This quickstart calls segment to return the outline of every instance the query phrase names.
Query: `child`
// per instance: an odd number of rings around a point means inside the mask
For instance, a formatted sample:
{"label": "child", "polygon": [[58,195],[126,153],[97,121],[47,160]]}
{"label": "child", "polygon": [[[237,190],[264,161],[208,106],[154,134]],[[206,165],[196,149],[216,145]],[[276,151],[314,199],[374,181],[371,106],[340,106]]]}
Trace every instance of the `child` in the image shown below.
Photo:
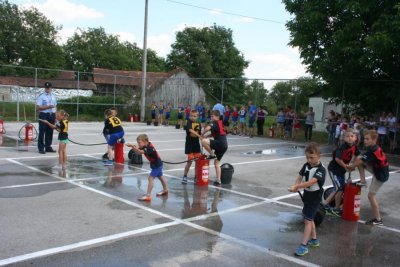
{"label": "child", "polygon": [[190,120],[187,122],[186,129],[185,154],[187,155],[188,159],[184,170],[184,174],[182,178],[182,184],[187,184],[187,175],[190,168],[193,160],[201,156],[201,152],[200,147],[199,138],[201,138],[201,126],[197,121],[199,114],[197,110],[192,110],[190,116]]}
{"label": "child", "polygon": [[292,137],[293,127],[294,118],[295,114],[291,107],[292,106],[287,106],[287,111],[285,115],[285,128],[284,139],[286,140],[291,138]]}
{"label": "child", "polygon": [[158,105],[159,116],[158,114],[159,125],[161,126],[163,122],[163,116],[165,107],[162,100],[161,99],[159,106]]}
{"label": "child", "polygon": [[356,143],[357,137],[354,129],[350,128],[346,130],[344,136],[344,140],[343,144],[334,151],[333,158],[328,166],[328,171],[330,171],[335,182],[334,185],[337,192],[333,192],[328,196],[323,204],[327,206],[335,198],[335,209],[331,210],[330,209],[331,213],[339,217],[340,217],[342,212],[340,208],[345,184],[345,173],[350,170],[349,165],[353,157],[360,155],[360,152],[357,147],[355,143]]}
{"label": "child", "polygon": [[236,106],[233,107],[232,118],[232,124],[233,122],[231,133],[234,135],[238,134],[237,133],[237,126],[239,115],[238,111]]}
{"label": "child", "polygon": [[223,124],[225,128],[225,130],[226,132],[229,126],[230,114],[231,116],[230,106],[228,105],[225,106],[225,111],[223,119]]}
{"label": "child", "polygon": [[187,105],[185,110],[185,114],[186,124],[190,119],[191,105]]}
{"label": "child", "polygon": [[297,138],[297,134],[299,131],[301,127],[301,124],[299,119],[298,118],[297,113],[294,113],[294,123],[293,128],[292,141],[293,141]]}
{"label": "child", "polygon": [[58,168],[63,169],[64,169],[67,161],[66,146],[68,142],[68,119],[69,115],[63,110],[58,110],[56,113],[56,118],[57,122],[56,124],[52,124],[46,120],[40,120],[52,128],[59,132],[58,138],[59,144],[58,155],[59,153],[59,163]]}
{"label": "child", "polygon": [[106,111],[106,112],[105,127],[104,125],[103,133],[109,135],[109,138],[107,142],[108,146],[108,156],[107,161],[103,162],[105,166],[112,166],[113,164],[113,150],[115,145],[120,138],[122,143],[123,142],[124,142],[123,138],[124,134],[124,132],[121,121],[118,117],[114,116],[115,113],[116,112],[110,109]]}
{"label": "child", "polygon": [[157,107],[154,100],[153,102],[152,100],[151,108],[151,112],[152,124],[154,125],[155,120],[156,116],[156,111]]}
{"label": "child", "polygon": [[341,122],[339,126],[340,128],[340,137],[339,144],[342,144],[343,143],[344,135],[345,132],[349,126],[347,120],[347,118],[343,116]]}
{"label": "child", "polygon": [[240,111],[239,110],[240,124],[240,132],[239,136],[245,135],[246,133],[246,110],[244,105],[242,105]]}
{"label": "child", "polygon": [[[289,188],[289,192],[297,192],[299,188],[304,188],[304,205],[302,213],[303,213],[305,226],[302,242],[295,252],[295,256],[302,256],[308,253],[308,246],[313,247],[317,247],[321,244],[317,238],[314,220],[314,218],[319,207],[323,190],[322,188],[325,181],[326,170],[320,161],[320,150],[317,144],[311,143],[306,146],[305,152],[307,163],[305,163],[299,173],[294,185]],[[302,182],[304,176],[306,182]]]}
{"label": "child", "polygon": [[169,122],[171,113],[171,109],[172,109],[171,103],[168,103],[166,109],[165,108],[166,115],[166,119],[165,117],[166,121],[166,125],[164,126],[169,126]]}
{"label": "child", "polygon": [[181,128],[182,124],[183,117],[185,110],[183,105],[182,102],[179,102],[178,107],[178,114],[177,116],[179,128]]}
{"label": "child", "polygon": [[148,181],[149,181],[146,195],[138,199],[140,201],[151,201],[151,193],[153,188],[154,182],[154,178],[158,177],[160,179],[163,189],[163,190],[157,193],[156,196],[161,196],[168,195],[167,183],[165,178],[163,176],[163,164],[160,157],[152,143],[149,140],[148,136],[145,134],[140,134],[137,138],[138,147],[134,145],[128,143],[127,146],[132,148],[136,153],[143,155],[149,160],[150,164],[151,172],[149,176]]}
{"label": "child", "polygon": [[364,167],[365,168],[374,175],[373,176],[369,189],[368,198],[372,208],[374,216],[374,218],[366,222],[366,224],[373,225],[383,225],[382,217],[381,216],[379,206],[376,198],[376,194],[384,183],[388,180],[389,176],[389,165],[385,154],[381,148],[377,145],[378,133],[374,130],[367,130],[364,135],[364,144],[368,150],[362,156],[358,156],[353,166],[351,166],[352,169],[357,166],[360,166],[362,171],[360,174],[361,181],[357,184],[362,186],[366,184]]}
{"label": "child", "polygon": [[281,108],[278,113],[277,116],[277,124],[280,138],[283,138],[284,136],[284,129],[285,117],[285,113],[283,108]]}
{"label": "child", "polygon": [[[221,186],[221,169],[219,164],[224,154],[227,150],[228,146],[226,137],[226,133],[223,126],[222,122],[220,119],[220,112],[217,110],[213,110],[211,113],[211,121],[210,125],[206,127],[202,136],[203,138],[207,132],[211,130],[211,133],[214,138],[214,140],[207,139],[205,138],[201,140],[203,146],[210,154],[209,159],[217,157],[214,161],[215,169],[217,178],[213,185],[217,186]],[[215,155],[214,153],[212,150],[215,150]]]}

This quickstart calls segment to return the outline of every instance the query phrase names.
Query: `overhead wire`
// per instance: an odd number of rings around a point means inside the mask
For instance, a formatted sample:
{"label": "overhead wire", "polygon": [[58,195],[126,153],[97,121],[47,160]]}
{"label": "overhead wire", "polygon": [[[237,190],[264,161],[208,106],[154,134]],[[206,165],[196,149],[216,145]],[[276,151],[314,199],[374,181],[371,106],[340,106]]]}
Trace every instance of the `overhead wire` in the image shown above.
{"label": "overhead wire", "polygon": [[223,14],[239,17],[244,18],[248,18],[252,19],[257,20],[274,23],[281,24],[285,24],[285,22],[267,19],[251,16],[230,12],[220,10],[209,8],[204,7],[186,3],[181,2],[173,0],[165,0],[165,1],[187,6],[192,7],[209,11],[215,11],[220,13]]}

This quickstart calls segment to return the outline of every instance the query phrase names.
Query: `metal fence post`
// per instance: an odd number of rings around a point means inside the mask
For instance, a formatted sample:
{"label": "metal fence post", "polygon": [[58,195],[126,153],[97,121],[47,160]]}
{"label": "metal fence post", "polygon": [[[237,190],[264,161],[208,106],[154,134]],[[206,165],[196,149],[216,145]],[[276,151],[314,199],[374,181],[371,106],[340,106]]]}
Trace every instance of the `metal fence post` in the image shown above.
{"label": "metal fence post", "polygon": [[20,116],[19,112],[20,114],[19,108],[20,102],[19,98],[20,88],[19,86],[17,89],[17,119],[18,123],[20,120]]}
{"label": "metal fence post", "polygon": [[78,70],[77,79],[77,103],[76,118],[77,116],[76,120],[80,119],[79,118],[79,96],[80,80],[80,73]]}
{"label": "metal fence post", "polygon": [[[37,83],[37,76],[38,72],[37,74],[38,69],[36,67],[35,69],[35,88],[34,101],[36,101]],[[34,102],[34,119],[36,122],[37,117],[36,102]]]}
{"label": "metal fence post", "polygon": [[115,100],[116,96],[116,75],[114,75],[114,81],[113,96],[113,104],[114,108],[115,106],[116,98]]}

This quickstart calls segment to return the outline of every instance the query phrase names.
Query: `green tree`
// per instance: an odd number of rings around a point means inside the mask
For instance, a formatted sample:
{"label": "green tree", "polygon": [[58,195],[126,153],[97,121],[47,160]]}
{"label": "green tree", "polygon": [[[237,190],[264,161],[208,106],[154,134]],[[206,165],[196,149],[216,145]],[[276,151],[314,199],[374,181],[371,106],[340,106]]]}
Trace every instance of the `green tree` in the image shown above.
{"label": "green tree", "polygon": [[[7,1],[0,0],[0,64],[7,64],[19,66],[24,66],[50,68],[60,68],[64,67],[64,58],[62,49],[57,43],[57,34],[61,27],[56,26],[35,8],[23,9],[19,9],[17,5],[12,4]],[[27,74],[25,70],[19,69],[14,71],[14,73],[10,73],[8,68],[5,74]]]}
{"label": "green tree", "polygon": [[293,109],[294,107],[296,111],[301,113],[306,112],[309,104],[309,99],[310,95],[317,93],[322,91],[322,85],[317,81],[308,77],[301,77],[300,79],[283,82],[278,82],[272,87],[271,91],[268,95],[268,99],[271,99],[279,108],[284,107],[290,105]]}
{"label": "green tree", "polygon": [[400,8],[399,2],[394,0],[382,1],[368,0],[364,1],[350,0],[343,1],[295,0],[283,0],[286,8],[294,17],[286,24],[291,33],[290,45],[299,48],[301,57],[309,72],[317,78],[322,79],[326,82],[324,86],[323,95],[336,101],[360,106],[367,111],[374,111],[380,107],[376,103],[394,104],[394,96],[398,96],[400,72]]}
{"label": "green tree", "polygon": [[[200,78],[212,78],[209,79],[200,80],[201,85],[205,90],[207,95],[219,99],[222,92],[222,85],[221,80],[211,80],[214,78],[241,78],[244,73],[244,69],[248,67],[249,62],[245,60],[244,56],[235,46],[232,36],[232,30],[226,28],[221,26],[215,25],[199,29],[192,27],[186,28],[176,34],[176,40],[172,47],[172,51],[167,57],[167,67],[172,68],[181,67],[190,73],[193,77]],[[241,93],[245,84],[236,81],[234,82],[224,82],[224,99],[229,102]],[[230,92],[226,95],[225,92]]]}
{"label": "green tree", "polygon": [[[141,70],[142,66],[142,54],[143,50],[138,47],[135,43],[124,42],[120,42],[117,35],[107,34],[103,27],[97,28],[89,28],[87,31],[78,29],[71,38],[68,39],[64,47],[66,56],[67,67],[71,69],[78,70],[84,72],[92,72],[94,67],[118,70]],[[155,51],[148,49],[148,71],[165,71],[165,64],[164,59],[158,56]]]}

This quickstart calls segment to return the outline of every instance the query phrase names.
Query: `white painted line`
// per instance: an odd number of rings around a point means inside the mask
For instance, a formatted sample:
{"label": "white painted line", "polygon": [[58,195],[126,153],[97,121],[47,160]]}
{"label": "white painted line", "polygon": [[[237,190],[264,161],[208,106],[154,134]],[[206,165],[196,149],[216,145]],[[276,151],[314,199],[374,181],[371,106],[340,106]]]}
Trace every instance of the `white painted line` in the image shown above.
{"label": "white painted line", "polygon": [[260,252],[265,253],[278,258],[286,260],[290,262],[305,266],[317,267],[318,265],[302,260],[298,258],[274,251],[268,248],[262,247],[245,241],[226,234],[221,233],[205,227],[189,222],[185,221],[183,223],[186,225],[199,230],[206,232],[210,234],[215,235],[240,245],[251,248],[255,249]]}
{"label": "white painted line", "polygon": [[51,175],[47,172],[41,170],[37,168],[33,167],[30,166],[19,162],[13,159],[8,159],[6,160],[15,164],[19,165],[34,171],[37,172],[44,174],[48,176],[50,175],[51,176],[59,180],[60,180],[64,181],[65,179],[61,177],[53,175]]}
{"label": "white painted line", "polygon": [[35,252],[22,255],[0,260],[0,266],[3,266],[9,264],[17,263],[23,261],[29,260],[40,257],[46,256],[71,250],[103,243],[117,240],[129,237],[135,235],[163,228],[168,227],[179,224],[176,220],[172,222],[164,223],[151,226],[139,229],[111,235],[89,240],[79,242],[63,246],[57,247]]}

